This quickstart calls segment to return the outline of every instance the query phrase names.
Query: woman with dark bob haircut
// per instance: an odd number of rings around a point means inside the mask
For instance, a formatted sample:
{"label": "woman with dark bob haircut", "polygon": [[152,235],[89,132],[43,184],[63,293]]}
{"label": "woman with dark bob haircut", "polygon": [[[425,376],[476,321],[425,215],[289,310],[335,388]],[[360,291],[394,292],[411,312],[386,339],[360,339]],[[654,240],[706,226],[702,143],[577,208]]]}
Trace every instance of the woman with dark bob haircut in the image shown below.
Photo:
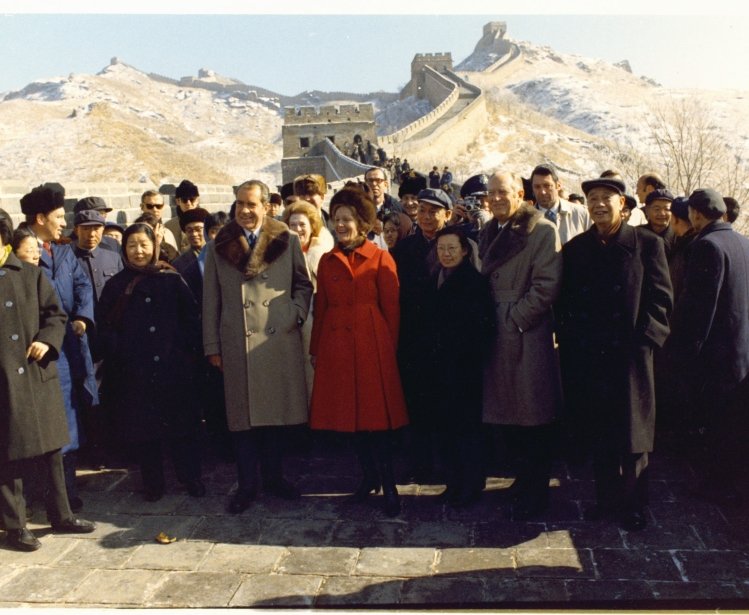
{"label": "woman with dark bob haircut", "polygon": [[330,207],[337,243],[333,250],[323,255],[319,264],[310,355],[314,358],[315,372],[309,424],[314,429],[350,433],[354,434],[356,451],[363,475],[362,482],[350,498],[355,502],[364,501],[371,494],[383,489],[385,514],[393,517],[401,511],[393,472],[391,432],[407,424],[407,414],[395,355],[399,329],[399,289],[395,263],[389,253],[377,247],[365,238],[377,219],[374,203],[360,187],[347,186],[332,197]]}
{"label": "woman with dark bob haircut", "polygon": [[168,264],[157,260],[158,243],[153,228],[147,223],[135,223],[127,228],[123,235],[122,252],[125,268],[109,280],[105,286],[96,309],[99,348],[103,361],[102,404],[113,420],[114,432],[122,444],[132,447],[139,463],[147,501],[157,501],[164,495],[165,485],[161,445],[166,444],[179,479],[193,498],[206,495],[202,481],[198,439],[200,423],[199,393],[196,389],[196,369],[201,353],[200,326],[196,302],[181,276]]}

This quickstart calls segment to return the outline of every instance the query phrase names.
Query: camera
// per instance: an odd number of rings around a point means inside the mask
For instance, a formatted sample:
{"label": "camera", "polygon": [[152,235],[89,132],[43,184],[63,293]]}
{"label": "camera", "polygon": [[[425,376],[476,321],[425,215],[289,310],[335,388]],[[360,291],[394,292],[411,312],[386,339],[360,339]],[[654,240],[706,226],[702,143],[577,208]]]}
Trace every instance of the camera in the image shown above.
{"label": "camera", "polygon": [[463,200],[463,204],[466,211],[470,213],[474,213],[478,212],[481,208],[481,203],[479,198],[475,196],[466,196]]}

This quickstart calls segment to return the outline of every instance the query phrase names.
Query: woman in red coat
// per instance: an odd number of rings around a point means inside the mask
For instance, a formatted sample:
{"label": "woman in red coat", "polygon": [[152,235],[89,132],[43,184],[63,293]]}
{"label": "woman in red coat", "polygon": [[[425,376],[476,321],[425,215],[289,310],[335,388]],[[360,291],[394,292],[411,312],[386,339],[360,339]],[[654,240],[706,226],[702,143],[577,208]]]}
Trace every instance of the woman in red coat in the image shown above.
{"label": "woman in red coat", "polygon": [[321,258],[318,270],[318,283],[310,348],[315,371],[309,425],[314,429],[354,433],[357,453],[363,472],[362,483],[352,496],[353,501],[362,501],[382,486],[386,514],[395,517],[400,511],[392,464],[391,441],[392,431],[407,424],[407,414],[395,355],[399,325],[399,289],[395,263],[389,253],[379,248],[365,238],[376,219],[376,209],[370,198],[361,188],[345,187],[333,196],[329,207],[337,239],[337,246]]}

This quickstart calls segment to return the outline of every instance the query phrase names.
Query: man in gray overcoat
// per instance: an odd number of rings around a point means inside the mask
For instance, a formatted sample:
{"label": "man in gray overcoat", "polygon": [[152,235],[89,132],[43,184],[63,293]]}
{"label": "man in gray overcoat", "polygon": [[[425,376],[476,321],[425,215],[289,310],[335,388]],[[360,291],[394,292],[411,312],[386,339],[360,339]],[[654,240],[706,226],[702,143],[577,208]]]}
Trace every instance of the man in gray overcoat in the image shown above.
{"label": "man in gray overcoat", "polygon": [[286,499],[299,498],[298,490],[283,478],[281,458],[283,427],[306,423],[308,415],[305,363],[301,327],[307,316],[313,290],[299,239],[286,225],[265,215],[269,197],[268,187],[260,181],[251,180],[240,185],[236,192],[236,218],[221,229],[213,242],[207,245],[203,292],[203,331],[204,351],[210,363],[224,372],[227,423],[234,441],[239,487],[229,504],[229,512],[240,513],[248,507],[257,494],[257,468],[261,470],[264,491]]}
{"label": "man in gray overcoat", "polygon": [[497,334],[484,375],[483,419],[485,423],[501,425],[507,444],[517,452],[518,464],[515,483],[510,487],[512,499],[509,515],[513,520],[526,520],[537,516],[548,508],[553,422],[561,405],[561,388],[558,364],[554,346],[552,308],[560,288],[562,267],[560,242],[556,226],[531,206],[523,204],[524,191],[521,178],[514,174],[497,172],[489,178],[488,191],[489,201],[494,220],[487,223],[479,236],[479,253],[482,263],[482,271],[489,279],[490,291],[496,307]]}

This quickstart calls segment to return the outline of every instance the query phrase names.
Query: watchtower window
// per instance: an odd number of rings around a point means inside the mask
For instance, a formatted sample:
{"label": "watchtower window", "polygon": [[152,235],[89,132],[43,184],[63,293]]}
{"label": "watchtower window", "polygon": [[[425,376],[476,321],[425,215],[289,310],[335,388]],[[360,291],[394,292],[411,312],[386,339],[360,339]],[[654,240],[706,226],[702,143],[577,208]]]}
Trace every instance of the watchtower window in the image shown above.
{"label": "watchtower window", "polygon": [[308,148],[310,145],[310,138],[308,137],[300,137],[299,141],[300,143],[300,147],[303,148]]}

